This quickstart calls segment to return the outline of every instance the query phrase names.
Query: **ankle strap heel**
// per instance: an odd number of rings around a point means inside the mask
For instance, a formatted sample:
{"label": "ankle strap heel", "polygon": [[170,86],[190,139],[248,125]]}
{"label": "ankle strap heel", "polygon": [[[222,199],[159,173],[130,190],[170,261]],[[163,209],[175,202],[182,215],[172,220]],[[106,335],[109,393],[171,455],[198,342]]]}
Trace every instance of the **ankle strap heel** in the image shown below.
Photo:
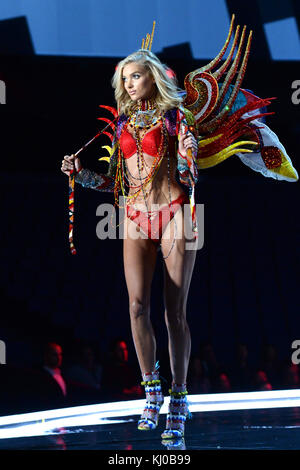
{"label": "ankle strap heel", "polygon": [[155,370],[153,373],[143,375],[143,380],[140,384],[145,387],[146,399],[146,404],[140,419],[138,422],[138,430],[151,430],[156,429],[158,423],[160,410],[164,402],[164,398],[162,394],[161,385],[161,381],[159,380],[158,367],[159,367],[157,362]]}
{"label": "ankle strap heel", "polygon": [[191,418],[192,416],[189,410],[188,404],[187,397],[188,392],[185,387],[176,388],[175,387],[169,390],[170,396],[169,408],[167,416],[166,424],[166,428],[161,435],[162,439],[182,439],[184,436],[186,419]]}

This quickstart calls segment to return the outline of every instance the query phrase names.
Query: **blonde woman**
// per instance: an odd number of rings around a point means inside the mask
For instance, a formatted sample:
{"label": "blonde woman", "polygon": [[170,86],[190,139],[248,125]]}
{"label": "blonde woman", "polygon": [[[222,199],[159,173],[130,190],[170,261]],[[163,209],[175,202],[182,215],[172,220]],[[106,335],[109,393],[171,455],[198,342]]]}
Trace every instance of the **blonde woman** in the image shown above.
{"label": "blonde woman", "polygon": [[[139,430],[151,430],[157,427],[159,414],[164,398],[162,392],[156,355],[156,342],[150,318],[150,303],[151,285],[159,246],[164,260],[164,289],[163,293],[172,379],[170,391],[170,401],[165,430],[161,436],[165,439],[181,438],[184,434],[185,421],[188,413],[186,380],[191,348],[190,333],[186,318],[187,299],[197,250],[187,249],[187,222],[184,217],[184,204],[191,204],[191,190],[197,180],[197,167],[188,149],[197,152],[197,142],[193,132],[193,115],[183,108],[179,90],[171,73],[152,52],[142,49],[127,57],[118,64],[112,81],[119,115],[116,127],[108,173],[104,176],[83,168],[79,159],[73,155],[64,157],[61,169],[68,177],[75,164],[77,182],[87,187],[102,191],[114,191],[116,195],[125,188],[126,200],[125,235],[123,249],[125,275],[129,298],[129,308],[132,334],[146,394],[146,404],[138,424]],[[179,171],[180,182],[189,186],[189,198],[176,180],[176,170]]]}

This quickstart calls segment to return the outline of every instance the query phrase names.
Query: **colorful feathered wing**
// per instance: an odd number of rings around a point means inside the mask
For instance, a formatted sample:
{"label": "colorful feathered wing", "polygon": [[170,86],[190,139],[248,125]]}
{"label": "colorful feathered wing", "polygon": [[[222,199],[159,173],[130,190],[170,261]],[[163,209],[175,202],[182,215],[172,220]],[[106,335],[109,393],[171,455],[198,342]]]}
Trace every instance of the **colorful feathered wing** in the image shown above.
{"label": "colorful feathered wing", "polygon": [[[217,165],[232,155],[237,155],[244,164],[268,177],[290,181],[298,181],[298,175],[285,149],[274,132],[261,120],[261,117],[275,113],[261,112],[276,97],[261,99],[249,91],[240,87],[244,77],[250,51],[252,36],[251,30],[248,37],[245,51],[242,55],[242,50],[246,37],[246,26],[243,27],[241,37],[238,44],[240,25],[236,27],[232,46],[227,58],[217,70],[212,70],[219,64],[227,49],[234,30],[233,24],[235,16],[233,14],[231,21],[229,32],[223,47],[215,59],[203,67],[189,73],[185,78],[184,84],[186,92],[186,96],[183,105],[194,115],[195,123],[198,133],[198,146],[197,165],[200,170]],[[223,82],[219,81],[224,75]],[[236,46],[237,50],[234,58]]]}

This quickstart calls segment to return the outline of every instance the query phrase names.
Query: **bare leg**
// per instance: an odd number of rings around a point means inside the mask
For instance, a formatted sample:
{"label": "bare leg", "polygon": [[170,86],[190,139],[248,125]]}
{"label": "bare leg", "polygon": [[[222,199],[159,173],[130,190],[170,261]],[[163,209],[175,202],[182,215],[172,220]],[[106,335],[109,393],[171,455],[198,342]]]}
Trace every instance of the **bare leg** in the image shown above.
{"label": "bare leg", "polygon": [[129,296],[129,307],[132,335],[142,375],[154,371],[156,359],[156,342],[150,318],[150,297],[151,285],[155,267],[157,255],[157,251],[156,247],[151,240],[139,238],[134,240],[128,237],[124,242],[123,248],[125,277]]}
{"label": "bare leg", "polygon": [[[183,222],[184,224],[182,209],[176,213],[177,235],[181,234],[181,238],[177,239],[169,255],[165,260],[164,278],[165,284],[164,289],[165,311],[165,319],[168,332],[169,346],[170,364],[173,382],[181,384],[186,382],[188,368],[191,348],[191,340],[189,327],[186,318],[186,308],[189,288],[192,276],[197,250],[186,250],[186,241],[183,234]],[[165,255],[168,254],[172,241],[172,237],[174,230],[174,221],[170,221],[170,234],[165,233],[162,242],[162,250]]]}
{"label": "bare leg", "polygon": [[188,406],[186,396],[187,392],[186,383],[191,347],[191,338],[189,329],[186,318],[186,309],[188,293],[194,265],[196,256],[196,250],[186,250],[186,242],[183,231],[184,225],[184,219],[182,209],[176,213],[175,217],[178,237],[170,253],[169,250],[172,245],[172,233],[175,227],[174,220],[169,223],[169,236],[165,235],[162,241],[162,248],[164,255],[169,254],[165,261],[164,277],[165,281],[164,297],[165,303],[165,319],[168,331],[170,363],[172,378],[171,394],[168,411],[165,431],[161,435],[163,439],[175,439],[183,437],[186,418],[188,414]]}
{"label": "bare leg", "polygon": [[156,358],[156,342],[150,318],[150,291],[157,255],[157,248],[151,240],[139,238],[134,240],[130,238],[124,239],[124,263],[125,275],[129,297],[129,307],[132,333],[136,351],[145,387],[146,399],[146,404],[144,410],[138,423],[138,430],[148,430],[155,429],[158,424],[159,413],[164,400],[161,390],[158,371],[155,370]]}

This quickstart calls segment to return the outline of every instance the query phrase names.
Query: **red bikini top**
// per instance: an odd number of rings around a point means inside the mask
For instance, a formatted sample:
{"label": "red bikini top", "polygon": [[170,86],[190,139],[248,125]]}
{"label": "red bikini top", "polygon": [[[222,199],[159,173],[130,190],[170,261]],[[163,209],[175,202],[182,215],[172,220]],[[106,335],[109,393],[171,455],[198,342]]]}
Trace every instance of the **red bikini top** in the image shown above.
{"label": "red bikini top", "polygon": [[[143,152],[153,157],[157,156],[159,148],[161,144],[162,137],[161,126],[156,126],[151,130],[146,133],[143,138],[141,143]],[[119,140],[121,149],[125,158],[127,159],[134,155],[137,151],[137,147],[136,142],[132,134],[128,131],[126,126],[121,135]]]}

